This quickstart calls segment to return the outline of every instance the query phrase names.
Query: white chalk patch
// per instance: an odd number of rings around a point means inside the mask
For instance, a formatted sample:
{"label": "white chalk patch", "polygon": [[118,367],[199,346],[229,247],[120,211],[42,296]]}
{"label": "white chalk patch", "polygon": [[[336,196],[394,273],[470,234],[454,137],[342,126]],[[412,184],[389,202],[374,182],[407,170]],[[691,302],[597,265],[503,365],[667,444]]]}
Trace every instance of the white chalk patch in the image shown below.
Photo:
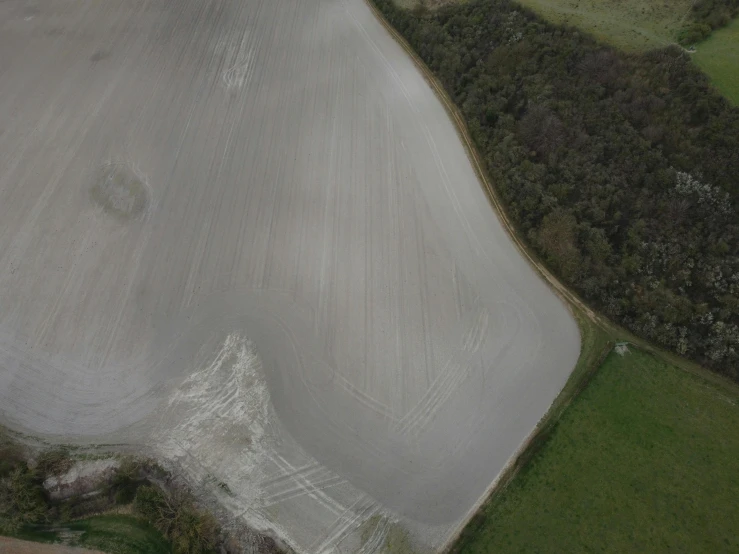
{"label": "white chalk patch", "polygon": [[214,359],[205,367],[193,373],[171,396],[166,413],[155,435],[157,440],[156,447],[164,458],[173,460],[198,482],[208,481],[226,492],[238,486],[240,495],[255,502],[259,495],[256,487],[243,487],[253,480],[261,461],[266,455],[264,443],[267,423],[270,417],[268,389],[262,374],[260,361],[251,344],[242,336],[233,333],[227,337]]}

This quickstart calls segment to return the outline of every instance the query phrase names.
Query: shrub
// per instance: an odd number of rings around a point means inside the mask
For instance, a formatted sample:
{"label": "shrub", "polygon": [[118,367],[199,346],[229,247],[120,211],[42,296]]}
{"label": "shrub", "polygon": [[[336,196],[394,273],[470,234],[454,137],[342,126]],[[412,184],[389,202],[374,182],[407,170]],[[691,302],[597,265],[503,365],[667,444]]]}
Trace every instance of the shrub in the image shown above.
{"label": "shrub", "polygon": [[15,532],[22,528],[25,524],[41,522],[45,520],[48,507],[46,497],[40,480],[35,472],[31,471],[25,463],[16,465],[5,477],[0,478],[0,533],[10,533]]}
{"label": "shrub", "polygon": [[705,39],[711,34],[712,30],[711,26],[706,23],[693,23],[680,31],[678,37],[678,42],[683,45],[687,46],[695,44]]}
{"label": "shrub", "polygon": [[174,554],[203,554],[215,551],[220,541],[220,529],[213,516],[197,509],[191,496],[183,491],[178,491],[168,494],[159,487],[152,485],[145,485],[138,488],[134,502],[134,511],[163,533],[166,538],[172,542]]}
{"label": "shrub", "polygon": [[71,468],[74,463],[66,449],[60,448],[55,448],[41,453],[37,460],[36,467],[36,471],[42,479],[52,477],[58,477],[66,473]]}

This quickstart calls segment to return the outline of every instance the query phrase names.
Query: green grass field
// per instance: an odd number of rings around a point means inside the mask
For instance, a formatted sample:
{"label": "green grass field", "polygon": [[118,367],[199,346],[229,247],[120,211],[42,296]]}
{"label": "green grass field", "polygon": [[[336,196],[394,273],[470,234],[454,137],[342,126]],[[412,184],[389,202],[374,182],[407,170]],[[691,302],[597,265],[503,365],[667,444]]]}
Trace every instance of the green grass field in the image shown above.
{"label": "green grass field", "polygon": [[730,25],[713,33],[708,39],[697,46],[697,50],[693,55],[694,62],[706,73],[710,76],[714,85],[735,105],[739,106],[739,19],[734,19]]}
{"label": "green grass field", "polygon": [[61,542],[74,546],[79,546],[112,554],[171,554],[171,546],[158,531],[144,522],[134,517],[125,515],[101,515],[51,527],[43,527],[27,528],[14,536],[22,539],[48,543]]}
{"label": "green grass field", "polygon": [[527,552],[678,552],[739,552],[739,432],[739,390],[733,385],[684,371],[637,350],[622,357],[612,352],[588,387],[575,399],[559,421],[550,439],[504,490],[496,494],[465,531],[455,550],[462,553]]}
{"label": "green grass field", "polygon": [[[688,19],[687,15],[692,4],[692,0],[651,0],[646,2],[637,0],[517,0],[522,4],[553,23],[572,25],[586,31],[600,40],[627,51],[638,52],[675,43],[679,32]],[[739,19],[735,19],[728,27],[716,31],[705,41],[698,44],[696,52],[692,55],[695,62],[711,79],[715,87],[735,105],[739,105]]]}
{"label": "green grass field", "polygon": [[602,40],[627,51],[638,51],[661,47],[675,42],[677,35],[692,4],[691,0],[651,0],[646,2],[639,0],[517,0],[522,4],[530,8],[549,21],[578,27]]}

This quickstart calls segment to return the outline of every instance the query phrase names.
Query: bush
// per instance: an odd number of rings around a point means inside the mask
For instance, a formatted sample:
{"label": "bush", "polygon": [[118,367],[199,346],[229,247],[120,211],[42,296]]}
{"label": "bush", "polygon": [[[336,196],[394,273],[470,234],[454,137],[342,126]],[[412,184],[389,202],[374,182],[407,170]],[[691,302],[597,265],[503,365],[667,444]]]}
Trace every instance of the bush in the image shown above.
{"label": "bush", "polygon": [[25,463],[16,465],[5,477],[0,478],[0,534],[17,532],[26,524],[41,522],[45,520],[48,508],[47,499],[41,481],[35,472],[31,471]]}
{"label": "bush", "polygon": [[120,465],[113,477],[110,486],[110,491],[114,498],[115,504],[128,504],[134,501],[139,486],[146,482],[143,466],[141,462],[133,458],[125,458]]}
{"label": "bush", "polygon": [[680,44],[687,46],[695,44],[705,39],[711,34],[712,30],[711,26],[705,23],[693,23],[680,31],[678,38]]}
{"label": "bush", "polygon": [[20,464],[24,461],[23,451],[20,446],[5,440],[0,437],[0,449],[0,478],[6,477],[8,475]]}
{"label": "bush", "polygon": [[191,496],[183,491],[178,491],[168,494],[158,487],[153,485],[145,485],[138,489],[134,503],[134,511],[146,520],[163,534],[172,543],[175,554],[203,554],[215,551],[220,541],[220,528],[212,516],[197,509]]}
{"label": "bush", "polygon": [[692,12],[692,19],[697,22],[707,23],[714,29],[718,28],[727,24],[739,11],[739,0],[696,0],[693,5]]}
{"label": "bush", "polygon": [[735,17],[739,14],[739,0],[696,0],[693,5],[691,13],[692,24],[688,26],[679,33],[678,40],[682,45],[691,45],[703,40],[709,36],[713,30],[726,26]]}

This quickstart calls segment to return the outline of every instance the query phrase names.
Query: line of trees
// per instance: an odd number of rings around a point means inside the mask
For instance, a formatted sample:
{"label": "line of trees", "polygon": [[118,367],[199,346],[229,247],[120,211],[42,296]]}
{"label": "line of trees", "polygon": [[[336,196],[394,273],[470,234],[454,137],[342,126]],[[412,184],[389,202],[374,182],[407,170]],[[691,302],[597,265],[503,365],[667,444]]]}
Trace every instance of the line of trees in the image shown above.
{"label": "line of trees", "polygon": [[506,0],[477,0],[448,6],[432,12],[420,7],[412,11],[400,9],[392,0],[373,0],[391,24],[400,32],[439,79],[462,112],[488,172],[521,233],[561,279],[608,316],[643,337],[735,378],[739,359],[739,228],[737,216],[739,189],[739,112],[718,94],[678,46],[637,55],[627,54],[601,44],[576,29],[548,24],[529,11]]}

